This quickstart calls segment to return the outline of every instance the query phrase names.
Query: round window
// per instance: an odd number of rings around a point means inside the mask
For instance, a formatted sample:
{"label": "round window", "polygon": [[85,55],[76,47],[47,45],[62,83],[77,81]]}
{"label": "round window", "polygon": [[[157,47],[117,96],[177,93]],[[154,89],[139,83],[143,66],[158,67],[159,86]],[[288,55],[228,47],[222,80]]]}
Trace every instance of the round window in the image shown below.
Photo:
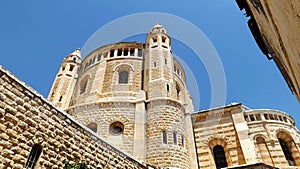
{"label": "round window", "polygon": [[111,124],[110,123],[110,128],[109,129],[111,134],[115,135],[119,135],[123,133],[124,127],[124,125],[120,122],[115,122]]}

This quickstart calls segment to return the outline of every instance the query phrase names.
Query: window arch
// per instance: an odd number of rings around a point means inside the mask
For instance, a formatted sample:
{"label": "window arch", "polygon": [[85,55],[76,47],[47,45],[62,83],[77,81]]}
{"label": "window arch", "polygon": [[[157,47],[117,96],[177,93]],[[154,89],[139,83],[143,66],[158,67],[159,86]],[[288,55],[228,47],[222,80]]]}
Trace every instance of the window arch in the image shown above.
{"label": "window arch", "polygon": [[122,70],[124,71],[119,72],[119,78],[118,83],[121,84],[128,84],[128,78],[129,74],[128,71]]}
{"label": "window arch", "polygon": [[88,76],[87,76],[81,81],[80,86],[80,94],[82,94],[86,92],[87,85],[88,81]]}
{"label": "window arch", "polygon": [[27,160],[25,167],[27,168],[34,169],[35,166],[42,151],[42,147],[39,145],[38,144],[34,144],[32,147],[31,151]]}
{"label": "window arch", "polygon": [[288,162],[290,166],[295,166],[295,162],[290,150],[289,146],[288,145],[283,139],[279,138],[278,138],[280,145],[284,154],[286,159]]}
{"label": "window arch", "polygon": [[91,124],[90,122],[87,126],[88,128],[92,130],[92,131],[96,133],[97,131],[97,124],[93,122]]}
{"label": "window arch", "polygon": [[214,157],[216,168],[219,169],[225,167],[229,166],[228,165],[226,159],[224,148],[220,145],[216,145],[215,147],[214,145],[213,152]]}
{"label": "window arch", "polygon": [[257,145],[259,152],[261,156],[261,158],[263,162],[264,163],[272,165],[274,165],[272,159],[270,155],[270,153],[264,138],[260,136],[261,137],[257,137],[256,140]]}
{"label": "window arch", "polygon": [[300,166],[300,161],[298,160],[294,160],[300,158],[300,155],[295,143],[293,139],[288,133],[284,131],[280,131],[279,133],[278,131],[277,137],[283,153],[287,161],[290,166]]}

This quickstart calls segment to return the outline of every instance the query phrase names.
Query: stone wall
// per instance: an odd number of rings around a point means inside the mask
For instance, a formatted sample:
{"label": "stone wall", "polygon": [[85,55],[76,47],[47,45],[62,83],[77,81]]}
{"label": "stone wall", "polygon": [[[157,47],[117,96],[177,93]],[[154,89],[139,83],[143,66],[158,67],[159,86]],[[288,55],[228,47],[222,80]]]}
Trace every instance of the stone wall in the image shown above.
{"label": "stone wall", "polygon": [[198,161],[201,168],[205,169],[216,168],[213,155],[212,151],[213,147],[217,145],[221,145],[224,149],[228,166],[235,166],[243,164],[246,164],[244,156],[242,152],[241,147],[231,116],[234,109],[240,109],[238,105],[234,108],[223,108],[212,110],[204,111],[206,110],[200,112],[196,114],[192,114],[193,125],[194,129],[195,138],[197,153]]}
{"label": "stone wall", "polygon": [[36,165],[36,168],[62,168],[64,159],[74,162],[85,160],[90,168],[102,168],[107,165],[111,168],[146,168],[140,163],[126,154],[104,141],[90,130],[77,122],[73,117],[57,108],[43,97],[23,82],[19,80],[2,67],[0,67],[0,144],[0,168],[24,168],[32,147],[35,143],[42,147],[42,152]]}
{"label": "stone wall", "polygon": [[[232,104],[223,107],[200,111],[200,112],[192,114],[193,125],[197,150],[198,161],[201,168],[215,168],[215,162],[213,148],[217,145],[221,145],[224,149],[224,151],[228,168],[247,168],[246,166],[250,167],[252,164],[263,163],[284,169],[291,168],[299,168],[300,164],[300,136],[299,131],[295,128],[295,123],[291,116],[283,112],[276,110],[252,110],[243,106],[240,104]],[[288,161],[284,153],[279,139],[283,140],[286,144],[293,160]]]}
{"label": "stone wall", "polygon": [[270,57],[274,60],[289,86],[291,90],[296,96],[300,102],[300,62],[299,58],[300,52],[299,46],[300,38],[300,26],[299,28],[300,20],[300,1],[298,0],[237,0],[240,9],[245,9],[247,13],[247,16],[250,16],[252,23],[250,28],[259,46],[266,46],[266,49],[261,50],[266,54],[271,55]]}

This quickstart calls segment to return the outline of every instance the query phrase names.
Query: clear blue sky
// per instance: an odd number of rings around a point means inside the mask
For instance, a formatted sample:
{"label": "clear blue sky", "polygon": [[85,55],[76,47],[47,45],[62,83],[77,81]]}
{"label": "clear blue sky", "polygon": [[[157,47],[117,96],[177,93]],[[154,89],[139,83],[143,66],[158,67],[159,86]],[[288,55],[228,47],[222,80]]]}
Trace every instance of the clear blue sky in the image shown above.
{"label": "clear blue sky", "polygon": [[[260,52],[251,35],[246,23],[247,19],[238,8],[234,0],[221,1],[217,0],[197,1],[142,1],[138,0],[124,1],[101,1],[89,0],[85,1],[71,0],[60,1],[56,0],[50,1],[21,1],[12,0],[1,2],[0,11],[0,18],[1,22],[0,33],[1,65],[46,97],[49,91],[60,64],[64,57],[78,47],[82,47],[89,37],[100,28],[110,22],[120,17],[140,12],[160,12],[172,14],[185,19],[192,23],[204,32],[216,49],[223,64],[227,82],[227,94],[226,103],[239,102],[253,109],[257,108],[276,109],[286,112],[293,116],[298,126],[300,122],[299,103],[292,94],[273,61],[268,61],[264,55]],[[204,67],[200,64],[192,68],[197,78],[200,94],[200,109],[207,109],[210,105],[210,85]],[[195,54],[185,46],[174,40],[173,52],[186,58]],[[143,37],[136,37],[139,42]]]}

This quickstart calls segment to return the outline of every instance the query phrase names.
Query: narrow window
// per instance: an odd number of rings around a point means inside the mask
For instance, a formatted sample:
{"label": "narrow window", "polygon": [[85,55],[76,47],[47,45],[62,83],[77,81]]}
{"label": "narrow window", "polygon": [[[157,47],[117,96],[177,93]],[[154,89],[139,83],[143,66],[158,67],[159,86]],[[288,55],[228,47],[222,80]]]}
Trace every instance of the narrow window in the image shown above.
{"label": "narrow window", "polygon": [[121,71],[119,74],[119,84],[128,84],[128,72],[126,71]]}
{"label": "narrow window", "polygon": [[278,139],[280,144],[283,152],[285,156],[285,157],[288,162],[290,166],[295,166],[295,162],[292,155],[287,143],[283,140],[279,138]]}
{"label": "narrow window", "polygon": [[73,70],[75,66],[76,65],[70,65],[69,71],[73,71]]}
{"label": "narrow window", "polygon": [[135,49],[130,49],[130,56],[134,56]]}
{"label": "narrow window", "polygon": [[169,91],[169,85],[168,84],[166,85],[167,91],[168,93]]}
{"label": "narrow window", "polygon": [[167,65],[167,59],[165,57],[165,65]]}
{"label": "narrow window", "polygon": [[244,118],[248,123],[249,121],[248,115],[244,115]]}
{"label": "narrow window", "polygon": [[162,135],[163,141],[162,139],[163,143],[163,144],[167,144],[167,135],[166,131],[162,131]]}
{"label": "narrow window", "polygon": [[142,57],[142,49],[138,49],[138,57]]}
{"label": "narrow window", "polygon": [[114,50],[110,50],[110,57],[113,57],[114,55]]}
{"label": "narrow window", "polygon": [[92,122],[93,123],[88,124],[87,127],[92,130],[92,131],[96,133],[97,131],[97,124]]}
{"label": "narrow window", "polygon": [[181,135],[181,143],[184,148],[184,135]]}
{"label": "narrow window", "polygon": [[175,132],[173,132],[173,144],[176,145],[177,145],[177,133]]}
{"label": "narrow window", "polygon": [[269,120],[268,114],[264,114],[265,119],[268,120]]}
{"label": "narrow window", "polygon": [[92,64],[94,64],[96,60],[96,58],[95,56],[92,60]]}
{"label": "narrow window", "polygon": [[87,77],[85,78],[81,81],[80,88],[80,94],[81,94],[85,93],[88,81]]}
{"label": "narrow window", "polygon": [[156,62],[154,62],[154,67],[156,67]]}
{"label": "narrow window", "polygon": [[165,43],[166,41],[166,37],[162,36],[162,42]]}
{"label": "narrow window", "polygon": [[153,39],[153,43],[156,43],[157,41],[157,37],[155,36],[151,39]]}
{"label": "narrow window", "polygon": [[255,116],[257,121],[258,119],[260,122],[261,119],[260,114],[256,114]]}
{"label": "narrow window", "polygon": [[65,66],[63,66],[62,69],[63,72],[65,70]]}
{"label": "narrow window", "polygon": [[75,56],[73,59],[74,63],[76,60]]}
{"label": "narrow window", "polygon": [[32,148],[29,156],[26,163],[25,167],[27,168],[34,169],[35,166],[42,151],[41,145],[40,147],[38,144],[34,144]]}
{"label": "narrow window", "polygon": [[98,53],[97,60],[98,61],[102,60],[101,59],[101,54],[102,56],[101,52],[99,55]]}
{"label": "narrow window", "polygon": [[124,49],[124,56],[128,56],[128,49]]}
{"label": "narrow window", "polygon": [[216,145],[213,149],[214,158],[215,160],[216,168],[218,169],[229,166],[227,164],[225,153],[223,147],[220,145]]}
{"label": "narrow window", "polygon": [[62,100],[62,96],[60,96],[59,101],[60,103]]}
{"label": "narrow window", "polygon": [[122,49],[118,49],[117,56],[122,56]]}
{"label": "narrow window", "polygon": [[251,121],[255,121],[254,115],[250,115],[250,117]]}

